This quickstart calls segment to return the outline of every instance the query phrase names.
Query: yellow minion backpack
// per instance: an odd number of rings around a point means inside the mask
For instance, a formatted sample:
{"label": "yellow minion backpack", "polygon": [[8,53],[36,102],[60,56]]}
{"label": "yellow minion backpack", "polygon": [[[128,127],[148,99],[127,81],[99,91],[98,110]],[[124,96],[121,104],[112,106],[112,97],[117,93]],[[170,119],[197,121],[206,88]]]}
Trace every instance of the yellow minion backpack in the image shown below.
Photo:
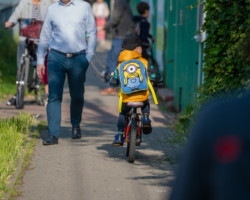
{"label": "yellow minion backpack", "polygon": [[[119,69],[119,78],[120,82],[121,92],[127,95],[133,94],[141,91],[150,89],[156,105],[157,104],[158,104],[155,93],[148,76],[146,67],[143,64],[140,60],[132,59],[134,60],[129,60],[124,62],[120,64]],[[122,98],[121,96],[120,101]]]}

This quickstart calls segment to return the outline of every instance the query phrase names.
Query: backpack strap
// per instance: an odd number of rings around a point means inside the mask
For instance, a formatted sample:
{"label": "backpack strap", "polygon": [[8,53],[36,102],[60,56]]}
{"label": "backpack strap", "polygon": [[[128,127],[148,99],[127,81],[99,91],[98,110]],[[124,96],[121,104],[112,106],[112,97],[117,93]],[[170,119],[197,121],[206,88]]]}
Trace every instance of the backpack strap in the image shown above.
{"label": "backpack strap", "polygon": [[148,77],[148,85],[151,91],[151,93],[153,97],[154,101],[157,106],[158,102],[158,101],[153,87]]}
{"label": "backpack strap", "polygon": [[121,113],[122,109],[122,105],[123,95],[122,90],[120,87],[120,92],[119,103],[118,112]]}

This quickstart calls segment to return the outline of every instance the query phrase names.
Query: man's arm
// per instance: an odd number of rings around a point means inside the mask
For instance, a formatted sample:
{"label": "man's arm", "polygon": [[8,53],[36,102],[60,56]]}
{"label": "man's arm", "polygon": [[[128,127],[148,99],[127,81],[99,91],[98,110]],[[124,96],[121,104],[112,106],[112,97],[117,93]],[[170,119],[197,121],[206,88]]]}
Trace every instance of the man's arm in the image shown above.
{"label": "man's arm", "polygon": [[124,9],[122,4],[118,1],[116,0],[114,6],[113,13],[110,20],[106,23],[104,28],[107,29],[112,28],[110,27],[115,27],[119,22],[121,18],[123,13],[123,9]]}
{"label": "man's arm", "polygon": [[87,52],[86,57],[89,62],[90,62],[91,58],[94,56],[97,42],[97,32],[96,28],[95,19],[90,5],[88,3],[87,9],[88,7],[88,18],[86,30],[88,41]]}
{"label": "man's arm", "polygon": [[47,55],[47,50],[49,46],[49,43],[51,39],[52,32],[52,28],[50,20],[49,8],[48,8],[41,32],[39,42],[37,54],[37,73],[40,79],[41,77],[42,72],[44,73],[45,68],[44,64],[45,58],[46,53]]}

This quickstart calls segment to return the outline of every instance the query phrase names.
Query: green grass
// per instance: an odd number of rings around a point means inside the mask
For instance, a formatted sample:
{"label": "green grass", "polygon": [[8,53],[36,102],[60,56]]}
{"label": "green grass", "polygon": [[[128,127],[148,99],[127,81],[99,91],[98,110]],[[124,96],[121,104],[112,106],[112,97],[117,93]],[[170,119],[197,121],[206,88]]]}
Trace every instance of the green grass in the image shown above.
{"label": "green grass", "polygon": [[16,69],[17,71],[16,62],[16,58],[17,44],[15,41],[12,36],[12,32],[9,30],[1,30],[0,33],[0,99],[2,99],[6,98],[6,96],[11,94],[14,95],[16,91],[16,83],[15,85],[16,77]]}
{"label": "green grass", "polygon": [[23,175],[24,172],[28,165],[29,165],[30,161],[30,157],[33,153],[34,146],[35,144],[35,140],[36,136],[34,136],[30,142],[28,148],[27,146],[27,151],[23,160],[20,173],[18,175],[15,183],[14,184],[13,188],[11,188],[10,193],[10,195],[9,200],[13,200],[14,198],[15,197],[19,195],[18,186],[22,183]]}
{"label": "green grass", "polygon": [[0,200],[3,196],[4,192],[8,191],[7,185],[10,177],[14,172],[17,165],[19,159],[22,155],[26,144],[28,140],[28,137],[31,132],[31,130],[35,123],[35,119],[29,114],[20,114],[20,117],[13,117],[9,119],[5,119],[0,121]]}

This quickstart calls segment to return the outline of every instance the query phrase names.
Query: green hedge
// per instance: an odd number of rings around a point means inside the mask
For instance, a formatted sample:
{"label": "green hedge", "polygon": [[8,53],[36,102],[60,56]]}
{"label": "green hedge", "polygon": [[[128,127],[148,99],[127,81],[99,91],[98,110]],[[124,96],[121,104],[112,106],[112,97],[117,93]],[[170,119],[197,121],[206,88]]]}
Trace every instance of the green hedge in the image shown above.
{"label": "green hedge", "polygon": [[202,30],[207,32],[207,39],[205,40],[204,57],[204,68],[205,78],[204,83],[202,86],[201,95],[209,96],[214,94],[228,92],[236,89],[237,88],[247,87],[249,84],[249,77],[250,67],[247,53],[244,52],[243,47],[245,44],[250,22],[250,13],[249,0],[206,0],[205,7],[206,16],[204,26],[203,24]]}
{"label": "green hedge", "polygon": [[207,37],[204,43],[204,67],[203,71],[205,75],[204,82],[199,90],[197,102],[193,105],[188,106],[179,118],[179,120],[176,125],[177,131],[178,133],[183,135],[184,140],[187,136],[186,134],[188,130],[196,112],[201,106],[204,103],[212,97],[217,97],[228,92],[249,88],[250,58],[249,48],[250,40],[250,0],[206,0],[204,4],[204,11],[206,14],[205,23],[203,24],[202,31],[206,31]]}
{"label": "green hedge", "polygon": [[14,95],[16,91],[16,83],[15,85],[16,79],[16,69],[17,71],[16,62],[16,58],[17,44],[13,38],[11,30],[1,30],[0,33],[0,99],[4,98],[6,94],[10,94]]}

